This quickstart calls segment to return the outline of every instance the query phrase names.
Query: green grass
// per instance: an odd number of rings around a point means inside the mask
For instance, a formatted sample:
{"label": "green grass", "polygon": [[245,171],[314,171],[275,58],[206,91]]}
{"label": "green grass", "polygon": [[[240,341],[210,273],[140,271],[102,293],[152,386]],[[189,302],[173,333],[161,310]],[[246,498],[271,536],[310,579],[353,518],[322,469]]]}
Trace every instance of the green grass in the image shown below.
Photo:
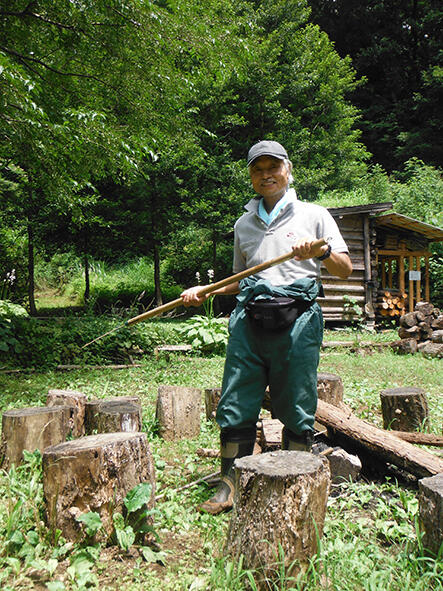
{"label": "green grass", "polygon": [[[249,572],[244,565],[232,563],[222,552],[230,515],[214,516],[202,515],[195,511],[195,506],[211,494],[205,484],[177,493],[177,488],[217,470],[218,460],[201,458],[195,453],[198,447],[216,448],[218,444],[218,428],[202,416],[202,428],[199,438],[171,443],[161,440],[156,433],[155,407],[158,385],[171,384],[210,388],[220,386],[224,360],[222,356],[204,357],[161,354],[157,360],[148,356],[141,359],[142,367],[125,370],[84,370],[65,372],[52,371],[0,375],[1,409],[44,404],[48,388],[70,388],[83,391],[89,398],[130,394],[139,396],[142,400],[144,429],[147,433],[156,466],[157,492],[167,492],[166,497],[158,503],[159,514],[155,526],[161,537],[160,547],[167,555],[166,565],[148,564],[135,554],[125,555],[113,548],[99,548],[100,558],[88,561],[88,587],[82,587],[80,574],[70,578],[63,574],[80,551],[74,547],[66,549],[62,541],[52,544],[42,518],[41,482],[36,464],[16,473],[0,473],[0,584],[5,591],[32,589],[58,591],[62,586],[51,588],[46,585],[63,577],[65,590],[96,589],[104,591],[149,589],[153,591],[245,591],[253,588],[258,574]],[[423,554],[416,528],[417,492],[399,487],[394,481],[374,482],[359,481],[334,486],[329,502],[324,535],[319,553],[304,576],[294,581],[282,575],[270,589],[282,591],[431,591],[441,591],[442,562],[428,558]],[[443,418],[441,395],[440,361],[417,356],[398,356],[388,350],[362,356],[343,350],[322,353],[320,370],[335,373],[343,377],[345,401],[359,416],[381,426],[379,394],[383,388],[407,385],[422,386],[428,395],[432,431],[439,434]],[[31,548],[17,538],[15,544],[10,541],[14,531],[20,531],[39,543]]]}

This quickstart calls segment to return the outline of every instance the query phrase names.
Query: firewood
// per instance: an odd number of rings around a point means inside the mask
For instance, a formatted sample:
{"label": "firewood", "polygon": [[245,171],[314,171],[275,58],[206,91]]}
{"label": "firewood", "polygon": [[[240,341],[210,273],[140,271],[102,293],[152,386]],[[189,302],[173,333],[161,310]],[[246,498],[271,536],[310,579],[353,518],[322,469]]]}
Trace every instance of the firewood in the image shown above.
{"label": "firewood", "polygon": [[414,326],[418,323],[417,322],[416,316],[414,312],[409,312],[411,313],[406,313],[400,320],[400,326],[409,328]]}
{"label": "firewood", "polygon": [[409,354],[417,352],[417,340],[413,338],[406,338],[390,343],[391,348],[398,353]]}
{"label": "firewood", "polygon": [[338,408],[323,401],[319,400],[316,415],[316,420],[328,428],[328,433],[336,431],[350,440],[356,445],[364,448],[376,457],[408,471],[418,477],[425,477],[443,472],[443,459],[431,453],[416,447],[412,444],[402,440],[386,431],[378,428],[371,424],[356,417],[352,412]]}
{"label": "firewood", "polygon": [[429,302],[421,301],[416,303],[414,310],[417,312],[421,312],[426,316],[432,315],[434,308],[433,304]]}

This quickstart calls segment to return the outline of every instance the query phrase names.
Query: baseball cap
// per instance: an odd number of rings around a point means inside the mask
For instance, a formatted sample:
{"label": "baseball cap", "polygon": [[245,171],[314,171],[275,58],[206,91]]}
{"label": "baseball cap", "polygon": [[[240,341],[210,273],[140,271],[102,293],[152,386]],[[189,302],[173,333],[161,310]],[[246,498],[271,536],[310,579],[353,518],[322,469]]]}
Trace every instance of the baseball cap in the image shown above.
{"label": "baseball cap", "polygon": [[247,163],[248,166],[256,159],[262,156],[269,156],[277,158],[282,160],[284,159],[288,159],[288,155],[284,147],[279,143],[275,141],[267,140],[265,141],[261,141],[252,146],[248,152]]}

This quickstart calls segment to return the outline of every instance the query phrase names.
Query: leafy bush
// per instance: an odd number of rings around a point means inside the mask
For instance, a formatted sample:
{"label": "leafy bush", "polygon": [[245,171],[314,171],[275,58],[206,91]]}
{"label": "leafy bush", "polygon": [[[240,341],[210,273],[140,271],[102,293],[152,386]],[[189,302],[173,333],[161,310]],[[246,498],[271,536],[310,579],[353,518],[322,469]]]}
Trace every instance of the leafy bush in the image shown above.
{"label": "leafy bush", "polygon": [[16,335],[15,326],[11,320],[15,318],[26,317],[29,315],[24,308],[7,300],[0,300],[0,351],[17,353],[20,351],[21,347]]}
{"label": "leafy bush", "polygon": [[[152,320],[130,328],[117,320],[104,317],[80,317],[68,316],[63,318],[40,319],[29,317],[17,317],[11,321],[17,343],[16,347],[10,347],[5,357],[9,365],[18,365],[22,367],[33,367],[46,368],[62,364],[128,363],[144,354],[151,354],[156,346],[166,343],[178,345],[180,337],[176,331],[174,322],[165,320]],[[119,329],[114,332],[83,349],[82,346],[113,329]]]}

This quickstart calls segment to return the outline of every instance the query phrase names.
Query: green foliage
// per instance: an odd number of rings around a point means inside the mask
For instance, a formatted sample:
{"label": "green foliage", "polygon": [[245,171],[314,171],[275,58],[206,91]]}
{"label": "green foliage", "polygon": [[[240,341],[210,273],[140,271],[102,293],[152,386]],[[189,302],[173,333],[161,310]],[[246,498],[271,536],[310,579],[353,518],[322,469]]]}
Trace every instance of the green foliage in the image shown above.
{"label": "green foliage", "polygon": [[226,318],[218,318],[214,317],[213,304],[213,296],[208,298],[204,304],[206,315],[194,315],[176,330],[182,336],[186,342],[192,345],[194,349],[203,353],[222,354],[225,350],[228,338],[228,322]]}

